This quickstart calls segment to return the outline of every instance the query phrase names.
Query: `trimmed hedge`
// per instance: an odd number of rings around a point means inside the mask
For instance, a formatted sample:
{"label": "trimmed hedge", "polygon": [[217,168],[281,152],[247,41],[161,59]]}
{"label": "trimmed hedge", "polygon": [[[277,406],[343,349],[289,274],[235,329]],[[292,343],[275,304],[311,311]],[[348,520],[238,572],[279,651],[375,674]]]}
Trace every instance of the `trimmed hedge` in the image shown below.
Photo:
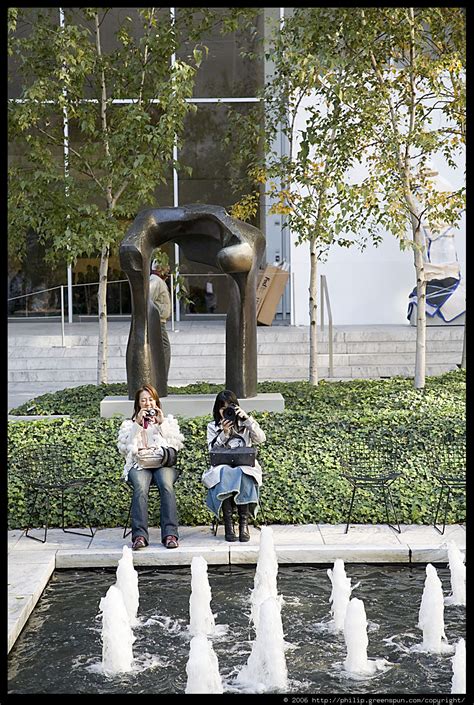
{"label": "trimmed hedge", "polygon": [[[387,452],[395,450],[395,465],[403,474],[391,485],[401,523],[432,523],[440,486],[432,476],[433,455],[429,446],[441,443],[450,435],[465,440],[465,372],[457,371],[427,380],[425,390],[415,390],[410,380],[395,378],[388,380],[353,380],[349,382],[321,382],[316,388],[306,383],[259,383],[259,391],[280,391],[285,398],[286,410],[281,413],[254,413],[268,437],[258,453],[265,474],[261,495],[266,520],[270,523],[341,523],[345,521],[351,487],[343,475],[338,452],[357,438],[369,439]],[[10,422],[8,430],[9,444],[9,528],[25,527],[26,520],[25,484],[21,478],[21,468],[14,468],[14,453],[19,447],[66,441],[70,444],[75,464],[83,474],[96,480],[87,496],[93,525],[103,527],[123,526],[130,500],[130,492],[121,480],[123,461],[115,446],[121,418],[103,419],[98,417],[98,404],[106,394],[127,394],[119,385],[88,385],[40,397],[17,409],[23,415],[25,406],[35,407],[30,413],[70,413],[72,417],[64,419]],[[176,486],[180,524],[193,526],[210,523],[211,515],[204,503],[206,489],[199,478],[207,466],[206,427],[211,416],[180,420],[180,427],[185,436],[185,447],[180,454],[181,476]],[[374,492],[358,490],[352,517],[354,523],[382,523],[386,520],[383,499]],[[465,499],[454,494],[450,499],[447,523],[465,521]],[[223,386],[200,384],[172,390],[178,393],[217,393]],[[68,507],[64,518],[69,526],[85,525],[76,506]],[[59,500],[51,503],[50,526],[61,523]],[[95,412],[87,419],[82,414],[95,405]]]}
{"label": "trimmed hedge", "polygon": [[[316,387],[307,382],[258,382],[258,393],[280,392],[285,400],[285,409],[307,411],[311,409],[318,417],[343,413],[365,414],[370,416],[375,410],[386,409],[392,411],[398,409],[417,410],[422,413],[441,407],[445,411],[449,410],[453,413],[463,413],[465,403],[466,381],[465,370],[456,370],[439,376],[427,378],[425,388],[421,390],[414,389],[412,379],[401,377],[380,380],[320,381]],[[126,383],[84,385],[39,396],[10,411],[10,415],[54,415],[69,414],[74,417],[91,418],[100,415],[100,403],[105,396],[128,396]],[[168,387],[169,394],[216,394],[223,389],[223,385],[202,382],[182,387]]]}

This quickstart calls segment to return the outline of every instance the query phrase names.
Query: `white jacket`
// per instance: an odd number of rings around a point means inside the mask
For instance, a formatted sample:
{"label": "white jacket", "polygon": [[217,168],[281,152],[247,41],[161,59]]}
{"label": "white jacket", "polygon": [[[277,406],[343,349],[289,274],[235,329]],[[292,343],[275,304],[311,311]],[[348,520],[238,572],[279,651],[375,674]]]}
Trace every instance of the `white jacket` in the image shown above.
{"label": "white jacket", "polygon": [[155,446],[160,447],[171,447],[178,451],[184,447],[184,437],[179,428],[177,420],[169,413],[161,424],[149,424],[146,430],[134,421],[127,419],[123,421],[119,430],[118,435],[117,447],[119,451],[126,459],[123,474],[123,479],[127,481],[129,471],[133,465],[137,464],[136,459],[139,447],[143,447],[142,432],[147,433],[147,443],[149,447]]}
{"label": "white jacket", "polygon": [[[243,429],[237,433],[244,438],[246,446],[255,445],[266,441],[266,436],[256,420],[251,416],[243,423]],[[208,449],[221,447],[225,445],[228,439],[221,429],[212,420],[207,427],[207,439]],[[213,488],[220,480],[220,471],[223,465],[210,466],[202,475],[201,480],[207,488]],[[254,466],[241,466],[243,472],[254,477],[258,485],[262,486],[262,469],[256,458]]]}

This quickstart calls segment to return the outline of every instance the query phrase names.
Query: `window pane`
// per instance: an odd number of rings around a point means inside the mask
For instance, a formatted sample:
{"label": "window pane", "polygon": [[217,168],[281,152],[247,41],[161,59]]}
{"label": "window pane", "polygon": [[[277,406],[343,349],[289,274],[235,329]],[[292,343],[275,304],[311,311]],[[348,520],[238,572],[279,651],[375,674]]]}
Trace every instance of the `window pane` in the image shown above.
{"label": "window pane", "polygon": [[229,208],[240,199],[244,192],[238,183],[248,183],[246,177],[246,165],[241,159],[242,137],[233,127],[230,115],[253,116],[258,120],[258,107],[253,104],[240,105],[199,104],[195,113],[187,116],[185,131],[186,139],[179,153],[179,163],[193,168],[190,176],[183,172],[179,176],[179,204],[192,203],[203,203],[219,205]]}
{"label": "window pane", "polygon": [[[27,39],[31,36],[34,25],[40,15],[47,18],[50,24],[54,26],[59,24],[59,8],[19,8],[19,13],[16,31],[14,35],[16,39],[20,40]],[[24,88],[31,84],[31,79],[28,71],[25,71],[22,77],[21,72],[22,58],[15,55],[8,57],[8,98],[21,98]],[[21,55],[25,54],[22,50]]]}
{"label": "window pane", "polygon": [[[222,34],[222,16],[228,12],[228,8],[211,8],[216,15],[216,20],[212,29],[202,36],[201,43],[208,48],[208,55],[204,52],[201,66],[197,73],[195,87],[193,96],[198,98],[213,97],[254,97],[258,89],[263,86],[263,57],[258,60],[254,60],[241,56],[242,52],[257,52],[262,55],[260,40],[262,36],[263,20],[263,13],[258,14],[253,29]],[[177,53],[177,58],[185,60],[192,51],[195,45],[194,41],[183,41]],[[176,21],[179,27],[180,13],[185,11],[177,7]],[[196,13],[196,22],[199,22],[199,13]]]}
{"label": "window pane", "polygon": [[[179,163],[192,167],[192,173],[189,177],[184,171],[179,173],[179,203],[183,205],[197,203],[222,206],[228,209],[245,194],[246,174],[245,164],[240,162],[238,155],[241,146],[231,126],[229,111],[248,117],[256,111],[255,105],[233,105],[231,109],[228,105],[199,104],[195,114],[188,116],[185,132],[186,140],[179,154]],[[228,299],[228,278],[217,269],[189,261],[180,251],[180,272],[184,274],[192,304],[186,307],[182,306],[182,314],[193,313],[202,314],[211,313],[222,314],[227,311]],[[258,228],[260,221],[260,211],[250,222]],[[225,142],[226,136],[230,136],[230,143]]]}

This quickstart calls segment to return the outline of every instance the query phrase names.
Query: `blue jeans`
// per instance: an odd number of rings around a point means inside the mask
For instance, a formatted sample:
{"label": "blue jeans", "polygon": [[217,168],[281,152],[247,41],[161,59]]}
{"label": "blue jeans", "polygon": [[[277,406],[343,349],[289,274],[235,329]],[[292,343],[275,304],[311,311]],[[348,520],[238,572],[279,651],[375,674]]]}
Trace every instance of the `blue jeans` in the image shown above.
{"label": "blue jeans", "polygon": [[178,537],[178,522],[175,493],[173,485],[179,475],[176,467],[162,467],[154,469],[140,469],[134,466],[129,470],[128,481],[133,487],[133,493],[131,511],[132,541],[139,536],[143,536],[148,545],[149,540],[148,527],[148,494],[152,479],[160,491],[160,515],[161,537],[163,543],[166,536],[171,535]]}

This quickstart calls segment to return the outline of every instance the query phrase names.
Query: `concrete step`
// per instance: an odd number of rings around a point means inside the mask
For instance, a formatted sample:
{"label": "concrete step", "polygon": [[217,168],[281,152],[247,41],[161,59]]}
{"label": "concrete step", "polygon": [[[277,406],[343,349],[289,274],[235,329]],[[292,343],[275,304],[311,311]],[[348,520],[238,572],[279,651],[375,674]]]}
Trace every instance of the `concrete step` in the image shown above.
{"label": "concrete step", "polygon": [[[60,386],[75,386],[79,384],[96,384],[96,372],[94,367],[88,369],[58,370],[54,373],[48,370],[20,370],[12,372],[9,376],[9,382],[14,384],[19,391],[23,385],[26,389],[30,383],[44,383],[46,389],[48,383],[56,383]],[[397,376],[414,377],[414,363],[410,365],[381,366],[334,366],[332,379],[376,378]],[[225,383],[225,364],[219,366],[179,368],[171,369],[168,382],[170,386],[180,386],[197,382]],[[309,376],[309,365],[295,367],[258,367],[258,381],[292,381],[307,380]],[[456,363],[450,364],[429,364],[426,368],[426,375],[431,376],[457,369]],[[109,367],[108,382],[126,382],[126,377],[125,367],[121,368]],[[319,379],[329,379],[329,368],[323,365],[318,367]]]}
{"label": "concrete step", "polygon": [[[95,370],[97,365],[97,355],[71,356],[55,356],[50,352],[50,356],[25,358],[11,356],[9,360],[9,378],[13,380],[14,372],[47,371],[57,373],[64,370],[74,371],[89,370]],[[333,354],[333,367],[397,367],[410,366],[414,364],[414,351],[409,353],[347,354]],[[193,354],[181,355],[172,351],[171,374],[178,370],[221,367],[225,367],[225,354],[207,354],[198,351]],[[274,354],[259,354],[258,359],[258,370],[265,370],[276,367],[289,368],[309,367],[309,353],[301,352],[283,355],[276,350]],[[451,352],[427,352],[427,364],[446,365],[455,364],[460,361],[461,350]],[[126,357],[122,356],[109,356],[108,361],[109,369],[126,369]],[[329,366],[329,355],[320,353],[318,357],[318,365],[323,366]]]}
{"label": "concrete step", "polygon": [[[93,339],[88,345],[74,346],[34,347],[34,353],[30,346],[25,347],[9,345],[8,354],[11,363],[15,360],[25,360],[47,358],[61,359],[86,358],[97,359],[97,339]],[[411,341],[352,341],[334,342],[333,347],[333,355],[341,355],[414,354],[416,349],[416,340]],[[216,355],[225,356],[225,342],[213,343],[206,342],[198,343],[191,343],[179,341],[171,341],[173,357],[177,358]],[[275,342],[265,341],[257,344],[257,356],[293,355],[296,346],[300,354],[309,354],[309,341],[293,341]],[[438,353],[442,354],[449,353],[461,354],[462,350],[462,339],[449,339],[447,340],[430,340],[427,344],[427,355]],[[127,344],[109,344],[108,349],[109,360],[126,356]],[[329,354],[329,343],[324,341],[318,341],[318,354]]]}
{"label": "concrete step", "polygon": [[[87,335],[73,333],[65,338],[66,347],[62,346],[61,334],[43,335],[42,328],[30,336],[26,325],[20,332],[9,337],[8,353],[9,357],[8,380],[18,388],[26,388],[29,382],[39,386],[57,383],[58,388],[70,385],[96,383],[97,348],[98,340],[95,329],[89,326]],[[333,356],[333,379],[370,378],[414,375],[416,340],[416,328],[407,326],[356,326],[334,329]],[[225,326],[188,328],[169,332],[172,350],[169,384],[177,386],[200,381],[223,383],[225,378]],[[308,379],[309,361],[309,329],[304,327],[257,327],[258,380],[292,381]],[[463,326],[427,327],[427,375],[438,374],[455,369],[461,358],[464,332]],[[120,335],[109,330],[109,382],[126,381],[126,353],[128,338],[122,325]],[[328,329],[326,325],[324,331],[318,330],[318,370],[320,378],[329,378],[329,358]],[[49,325],[47,331],[57,330]]]}
{"label": "concrete step", "polygon": [[[409,325],[389,325],[379,326],[367,326],[333,327],[333,343],[348,342],[387,342],[414,342],[416,338],[416,328]],[[257,343],[290,343],[309,342],[309,327],[286,326],[264,327],[258,326],[257,331]],[[225,343],[225,327],[223,326],[215,330],[208,328],[197,328],[168,331],[172,344],[186,344],[191,345],[205,343],[214,344]],[[59,326],[57,334],[46,333],[42,335],[35,334],[29,335],[27,325],[21,335],[16,332],[9,336],[9,346],[20,347],[62,347],[61,330]],[[462,341],[465,327],[461,326],[426,326],[426,341]],[[97,345],[98,336],[95,331],[93,334],[66,333],[65,342],[67,346],[80,346]],[[109,332],[109,345],[127,346],[129,333],[119,335]],[[324,330],[318,329],[318,341],[327,343],[328,337],[327,325]],[[51,324],[45,324],[50,331]]]}

